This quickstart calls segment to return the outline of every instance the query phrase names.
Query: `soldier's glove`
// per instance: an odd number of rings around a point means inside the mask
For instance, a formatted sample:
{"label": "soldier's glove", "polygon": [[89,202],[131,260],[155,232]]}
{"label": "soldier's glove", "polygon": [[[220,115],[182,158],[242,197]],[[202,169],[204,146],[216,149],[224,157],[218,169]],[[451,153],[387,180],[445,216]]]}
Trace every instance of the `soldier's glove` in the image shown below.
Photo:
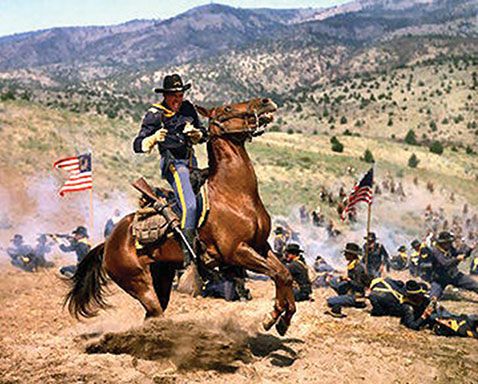
{"label": "soldier's glove", "polygon": [[167,134],[167,130],[163,128],[160,128],[156,133],[151,136],[147,137],[143,140],[141,144],[143,153],[144,152],[150,152],[154,145],[159,142],[163,142],[165,139]]}
{"label": "soldier's glove", "polygon": [[193,126],[189,123],[187,123],[184,128],[183,133],[186,134],[193,144],[197,144],[201,139],[203,135],[201,131]]}

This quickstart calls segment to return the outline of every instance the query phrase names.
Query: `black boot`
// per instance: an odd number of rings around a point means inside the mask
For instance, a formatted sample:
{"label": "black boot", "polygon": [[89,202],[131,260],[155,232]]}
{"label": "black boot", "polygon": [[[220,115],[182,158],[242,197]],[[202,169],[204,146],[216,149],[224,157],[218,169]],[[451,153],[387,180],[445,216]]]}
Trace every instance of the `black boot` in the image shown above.
{"label": "black boot", "polygon": [[[183,229],[182,231],[188,243],[193,250],[195,253],[196,251],[196,247],[195,247],[197,236],[197,231],[194,229]],[[194,261],[194,256],[190,253],[188,247],[182,242],[184,241],[180,241],[181,248],[183,252],[184,258],[183,267],[186,268],[191,264],[191,261]]]}

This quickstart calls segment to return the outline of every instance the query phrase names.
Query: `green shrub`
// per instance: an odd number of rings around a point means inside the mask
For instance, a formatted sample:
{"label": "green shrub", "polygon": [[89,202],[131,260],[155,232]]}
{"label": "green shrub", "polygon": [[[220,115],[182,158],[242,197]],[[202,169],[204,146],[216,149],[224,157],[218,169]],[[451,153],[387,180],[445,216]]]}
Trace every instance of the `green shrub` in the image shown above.
{"label": "green shrub", "polygon": [[430,152],[441,155],[443,153],[444,149],[444,148],[441,142],[437,141],[433,141],[430,145],[429,148]]}
{"label": "green shrub", "polygon": [[332,145],[331,147],[332,151],[341,153],[344,149],[344,145],[335,137],[337,136],[333,136],[330,140],[330,141]]}
{"label": "green shrub", "polygon": [[367,163],[374,163],[375,161],[372,152],[368,149],[366,149],[364,153],[364,156],[360,159],[363,161]]}
{"label": "green shrub", "polygon": [[420,161],[414,153],[413,152],[408,161],[408,166],[411,168],[416,168],[418,165]]}
{"label": "green shrub", "polygon": [[406,143],[410,145],[416,145],[418,144],[414,130],[410,129],[407,133],[404,140],[405,142]]}

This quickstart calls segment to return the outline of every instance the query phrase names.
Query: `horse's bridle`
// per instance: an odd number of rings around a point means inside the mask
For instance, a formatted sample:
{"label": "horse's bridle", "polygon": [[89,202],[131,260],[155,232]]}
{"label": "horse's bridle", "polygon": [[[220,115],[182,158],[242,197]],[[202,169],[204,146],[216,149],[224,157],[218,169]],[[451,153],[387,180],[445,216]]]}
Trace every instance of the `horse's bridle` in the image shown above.
{"label": "horse's bridle", "polygon": [[[216,125],[219,129],[219,133],[210,134],[210,138],[219,137],[238,134],[245,134],[250,139],[251,139],[264,133],[263,129],[258,131],[260,123],[260,119],[257,113],[257,107],[249,106],[247,112],[235,113],[227,113],[227,106],[226,109],[226,113],[220,116],[209,119],[209,125]],[[243,121],[243,125],[241,128],[233,130],[225,130],[224,123],[232,119],[240,119]]]}

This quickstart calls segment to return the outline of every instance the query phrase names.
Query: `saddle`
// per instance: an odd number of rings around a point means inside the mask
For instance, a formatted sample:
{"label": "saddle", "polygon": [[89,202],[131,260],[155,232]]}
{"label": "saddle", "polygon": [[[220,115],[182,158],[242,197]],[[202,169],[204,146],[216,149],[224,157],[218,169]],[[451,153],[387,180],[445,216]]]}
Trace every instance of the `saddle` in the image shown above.
{"label": "saddle", "polygon": [[[152,191],[155,196],[164,202],[164,209],[168,209],[168,214],[164,215],[162,210],[155,206],[156,201],[143,193],[139,200],[139,208],[135,213],[132,225],[132,233],[137,242],[138,248],[142,245],[148,245],[163,241],[173,232],[169,229],[175,220],[179,221],[181,216],[181,208],[172,189],[165,188],[153,187]],[[201,201],[202,210],[199,212],[198,223],[198,227],[204,223],[209,207],[207,203],[206,190],[205,183],[209,174],[209,168],[203,169],[193,168],[190,173],[191,184],[194,192]]]}

